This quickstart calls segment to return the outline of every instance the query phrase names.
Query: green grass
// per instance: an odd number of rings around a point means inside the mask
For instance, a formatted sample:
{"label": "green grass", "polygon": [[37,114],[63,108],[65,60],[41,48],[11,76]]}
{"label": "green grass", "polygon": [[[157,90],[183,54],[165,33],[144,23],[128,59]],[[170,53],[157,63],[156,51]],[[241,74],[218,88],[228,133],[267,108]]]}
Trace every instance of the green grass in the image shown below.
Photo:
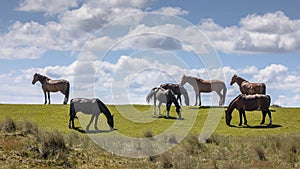
{"label": "green grass", "polygon": [[[261,120],[261,111],[246,112],[248,123],[252,127],[228,127],[225,123],[224,115],[223,113],[217,128],[215,134],[230,136],[267,135],[292,133],[300,131],[300,108],[271,108],[272,112],[274,128],[266,128],[259,124]],[[176,122],[176,119],[156,118],[152,117],[153,111],[151,106],[141,105],[117,105],[119,106],[110,105],[109,108],[115,119],[115,127],[118,132],[128,136],[137,137],[143,137],[146,131],[151,131],[155,135],[162,133]],[[0,120],[10,117],[15,121],[21,121],[28,120],[34,122],[41,128],[52,130],[54,129],[63,133],[68,133],[72,131],[68,128],[69,114],[69,105],[24,105],[0,104]],[[185,120],[181,121],[181,127],[188,127],[193,123],[193,117],[197,116],[195,122],[190,131],[191,134],[199,134],[201,131],[210,109],[208,108],[199,109],[195,107],[183,107],[182,113]],[[75,125],[81,127],[81,121],[83,125],[82,129],[85,129],[85,124],[83,119],[89,120],[90,116],[78,113],[79,120],[75,120]],[[104,115],[101,115],[98,125],[100,130],[108,129]],[[237,126],[239,119],[238,113],[235,109],[231,123],[231,124]],[[172,106],[171,116],[177,118],[174,108]],[[214,108],[220,110],[222,113],[225,108]],[[266,120],[266,124],[270,121],[267,115]],[[89,129],[94,130],[93,123]],[[165,110],[161,113],[165,116]],[[164,110],[165,106],[161,108]]]}
{"label": "green grass", "polygon": [[[110,105],[109,108],[115,117],[115,132],[134,137],[144,137],[149,139],[153,136],[163,133],[170,127],[174,127],[175,135],[183,135],[182,131],[190,131],[186,138],[170,150],[160,155],[140,159],[121,157],[104,150],[92,142],[86,134],[68,128],[69,114],[69,105],[16,105],[0,104],[0,168],[295,168],[300,167],[300,108],[279,108],[271,107],[274,127],[268,128],[264,125],[259,125],[261,118],[261,111],[247,112],[248,125],[252,127],[228,127],[225,123],[223,112],[226,108],[216,108],[212,109],[206,108],[199,109],[195,107],[183,107],[183,115],[185,119],[181,121],[174,119],[152,118],[152,107],[144,105],[124,105],[118,106]],[[203,143],[199,143],[197,139],[208,116],[210,110],[218,110],[222,113],[221,118],[213,135]],[[75,126],[85,130],[86,123],[84,119],[89,120],[90,116],[79,113],[79,120],[75,120]],[[102,114],[98,126],[100,130],[108,130],[106,120]],[[236,126],[239,122],[238,112],[234,110],[231,124]],[[177,117],[173,106],[171,117]],[[170,141],[176,142],[176,137],[169,137]],[[105,133],[97,133],[98,136],[105,136]],[[266,123],[270,120],[266,117]],[[92,124],[90,130],[94,129]]]}

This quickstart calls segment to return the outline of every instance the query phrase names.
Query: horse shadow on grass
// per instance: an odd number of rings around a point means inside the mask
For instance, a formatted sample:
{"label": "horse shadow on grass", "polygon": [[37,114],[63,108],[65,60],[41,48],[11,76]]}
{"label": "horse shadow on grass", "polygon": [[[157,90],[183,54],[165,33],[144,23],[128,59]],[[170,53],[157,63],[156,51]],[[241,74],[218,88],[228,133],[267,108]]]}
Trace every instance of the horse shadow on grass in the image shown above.
{"label": "horse shadow on grass", "polygon": [[[153,118],[159,118],[170,119],[177,120],[179,118],[172,116],[167,117],[165,116],[153,116]],[[180,119],[183,120],[184,120],[184,118]]]}
{"label": "horse shadow on grass", "polygon": [[268,126],[270,125],[260,125],[252,126],[248,125],[244,126],[239,126],[231,125],[230,127],[238,128],[242,128],[257,129],[269,129],[278,128],[282,127],[282,125],[276,124],[271,124],[273,125]]}
{"label": "horse shadow on grass", "polygon": [[[79,127],[76,127],[75,130],[81,133],[89,134],[93,134],[108,133],[114,131],[112,130],[85,130]],[[116,130],[118,129],[113,129]]]}

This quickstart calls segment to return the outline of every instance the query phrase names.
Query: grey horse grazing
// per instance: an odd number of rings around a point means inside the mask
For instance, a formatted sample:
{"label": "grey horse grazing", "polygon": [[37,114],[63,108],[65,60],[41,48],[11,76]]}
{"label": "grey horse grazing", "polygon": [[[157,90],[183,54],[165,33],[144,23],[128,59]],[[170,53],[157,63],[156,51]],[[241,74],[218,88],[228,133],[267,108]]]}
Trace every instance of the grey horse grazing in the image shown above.
{"label": "grey horse grazing", "polygon": [[166,103],[167,112],[166,117],[169,118],[169,114],[170,108],[172,103],[174,103],[175,107],[176,107],[176,111],[178,115],[178,119],[181,120],[183,119],[181,115],[181,107],[178,102],[173,92],[169,89],[166,90],[160,87],[154,87],[147,96],[146,99],[147,102],[149,103],[152,97],[154,100],[154,115],[156,115],[156,102],[158,99],[159,103],[158,108],[160,117],[161,115],[161,113],[160,108],[162,103]]}
{"label": "grey horse grazing", "polygon": [[89,130],[89,128],[95,117],[96,117],[94,125],[95,129],[98,130],[97,124],[99,115],[102,113],[106,116],[107,120],[107,124],[108,124],[111,130],[114,130],[114,119],[106,105],[103,102],[96,98],[92,99],[80,98],[75,98],[70,101],[70,113],[69,128],[75,128],[74,123],[74,119],[76,115],[77,112],[81,112],[85,114],[92,114],[91,120],[90,121],[86,128],[86,130]]}

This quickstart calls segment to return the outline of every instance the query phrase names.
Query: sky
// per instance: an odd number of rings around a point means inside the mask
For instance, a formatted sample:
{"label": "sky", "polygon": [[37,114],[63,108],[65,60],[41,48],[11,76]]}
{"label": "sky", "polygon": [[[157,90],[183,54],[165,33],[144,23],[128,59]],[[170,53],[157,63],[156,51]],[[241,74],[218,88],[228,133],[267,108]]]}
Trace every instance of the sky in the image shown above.
{"label": "sky", "polygon": [[[71,89],[70,98],[79,97],[96,97],[110,104],[147,104],[145,98],[152,88],[163,83],[180,83],[183,74],[198,77],[204,79],[220,79],[226,83],[227,89],[226,105],[236,96],[240,93],[237,84],[230,86],[231,77],[235,74],[244,78],[251,82],[264,82],[267,87],[267,92],[272,98],[272,104],[288,107],[300,107],[300,66],[298,57],[300,53],[300,14],[298,9],[300,2],[293,0],[286,2],[269,0],[261,1],[255,0],[251,1],[229,0],[225,2],[216,0],[207,1],[175,0],[76,0],[69,1],[53,0],[9,0],[11,1],[0,1],[0,103],[35,104],[45,103],[40,83],[31,85],[33,74],[37,72],[53,79],[65,79],[71,82]],[[214,93],[204,93],[201,98],[203,105],[214,105]],[[59,93],[51,93],[52,103],[59,104],[63,102],[63,95]],[[193,105],[195,101],[195,96],[191,87],[187,84],[183,86],[188,90]]]}

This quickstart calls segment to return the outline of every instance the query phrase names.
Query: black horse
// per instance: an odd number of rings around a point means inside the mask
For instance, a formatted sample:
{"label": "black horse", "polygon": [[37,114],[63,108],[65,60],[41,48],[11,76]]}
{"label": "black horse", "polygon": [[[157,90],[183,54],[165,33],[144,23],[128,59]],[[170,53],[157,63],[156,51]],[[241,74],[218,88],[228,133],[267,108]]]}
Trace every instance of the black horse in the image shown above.
{"label": "black horse", "polygon": [[168,119],[169,115],[170,108],[173,102],[176,108],[176,111],[178,115],[178,119],[180,120],[184,119],[181,116],[181,107],[178,102],[172,90],[168,89],[166,90],[160,87],[154,87],[147,96],[146,99],[147,102],[149,103],[152,97],[153,99],[154,97],[154,113],[152,114],[156,115],[156,100],[160,101],[159,102],[158,108],[160,117],[161,115],[161,113],[160,108],[162,103],[166,103],[167,114],[166,116]]}
{"label": "black horse", "polygon": [[165,83],[166,84],[161,84],[160,87],[165,89],[169,89],[173,91],[172,92],[176,95],[177,95],[177,100],[179,100],[181,106],[182,104],[181,95],[185,96],[184,97],[185,103],[188,107],[189,105],[189,97],[187,92],[185,88],[179,84]]}
{"label": "black horse", "polygon": [[271,98],[269,95],[258,94],[254,95],[245,95],[241,94],[232,100],[227,109],[225,112],[226,116],[226,123],[229,127],[230,126],[230,122],[232,118],[232,113],[235,108],[239,111],[240,121],[239,126],[243,125],[242,124],[242,115],[244,118],[244,125],[247,125],[247,121],[245,111],[253,111],[259,109],[262,111],[262,119],[261,124],[264,124],[265,122],[265,117],[267,113],[269,115],[270,121],[268,125],[269,126],[273,125],[272,124],[272,118],[271,113],[269,109]]}
{"label": "black horse", "polygon": [[90,126],[94,119],[96,117],[94,125],[95,129],[98,130],[97,124],[99,115],[102,113],[106,116],[107,120],[107,124],[109,125],[111,130],[114,130],[114,119],[106,105],[103,102],[96,98],[92,99],[80,98],[75,98],[70,101],[70,113],[69,128],[75,128],[74,123],[74,118],[76,117],[76,113],[79,112],[81,112],[85,114],[92,114],[91,120],[90,121],[86,128],[87,132],[88,131]]}

